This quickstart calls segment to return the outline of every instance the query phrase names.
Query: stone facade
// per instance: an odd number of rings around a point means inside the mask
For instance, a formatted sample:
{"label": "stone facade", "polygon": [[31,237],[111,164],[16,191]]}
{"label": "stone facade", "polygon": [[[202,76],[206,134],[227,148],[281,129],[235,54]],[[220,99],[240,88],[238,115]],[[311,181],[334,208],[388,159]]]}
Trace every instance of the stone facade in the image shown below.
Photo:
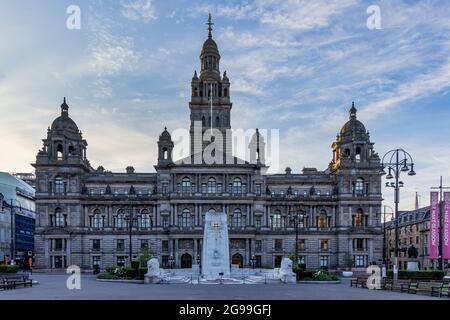
{"label": "stone facade", "polygon": [[194,135],[195,123],[199,123],[203,134],[211,127],[224,135],[223,143],[217,144],[217,152],[225,157],[230,154],[229,133],[232,104],[230,100],[230,82],[225,71],[222,75],[219,68],[220,54],[210,30],[201,52],[201,71],[199,77],[196,71],[191,81],[192,93],[190,108],[191,158],[177,161],[172,160],[173,142],[166,128],[158,139],[158,160],[155,173],[136,173],[131,166],[123,173],[105,171],[101,166],[94,170],[86,156],[87,144],[74,121],[70,118],[66,101],[61,106],[61,115],[52,124],[34,165],[36,172],[36,201],[38,216],[36,226],[36,268],[59,269],[74,264],[88,271],[97,263],[101,268],[129,262],[129,226],[132,221],[132,259],[138,256],[142,247],[147,245],[158,254],[162,267],[167,267],[171,261],[174,267],[190,267],[201,254],[204,214],[209,211],[225,212],[229,218],[230,260],[233,265],[270,267],[279,266],[281,259],[295,250],[295,229],[291,217],[293,212],[302,212],[304,218],[299,222],[299,250],[301,259],[310,269],[325,265],[332,269],[341,268],[345,253],[353,254],[357,266],[363,267],[374,261],[379,262],[382,254],[381,193],[380,160],[364,126],[356,117],[356,108],[352,105],[349,118],[332,144],[333,157],[328,168],[322,171],[307,167],[300,173],[293,173],[288,167],[285,173],[268,175],[264,163],[264,142],[257,130],[249,146],[252,161],[240,162],[234,157],[225,163],[206,164],[202,159],[200,164],[192,161],[208,147]]}
{"label": "stone facade", "polygon": [[[433,263],[429,257],[429,245],[430,223],[430,206],[410,211],[399,212],[398,224],[399,232],[399,254],[398,252],[399,269],[407,269],[407,265],[408,257],[407,250],[411,245],[415,246],[418,252],[419,269],[427,269],[434,268]],[[387,251],[388,262],[390,266],[394,262],[395,244],[395,221],[386,222],[385,232]]]}

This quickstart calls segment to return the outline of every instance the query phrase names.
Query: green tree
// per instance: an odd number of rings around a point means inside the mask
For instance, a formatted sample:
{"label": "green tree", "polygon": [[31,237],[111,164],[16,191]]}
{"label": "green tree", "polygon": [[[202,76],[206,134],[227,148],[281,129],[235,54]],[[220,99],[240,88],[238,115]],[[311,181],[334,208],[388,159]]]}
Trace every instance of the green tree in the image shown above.
{"label": "green tree", "polygon": [[143,248],[142,249],[139,258],[140,269],[141,268],[147,268],[147,262],[152,258],[156,257],[156,256],[155,252],[154,252],[146,246]]}

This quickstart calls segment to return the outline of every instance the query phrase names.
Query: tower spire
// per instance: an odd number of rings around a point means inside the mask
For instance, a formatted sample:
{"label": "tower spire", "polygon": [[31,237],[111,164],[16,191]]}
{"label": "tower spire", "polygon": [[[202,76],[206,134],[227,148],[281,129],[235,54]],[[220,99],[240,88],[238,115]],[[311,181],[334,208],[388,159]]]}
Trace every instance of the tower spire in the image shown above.
{"label": "tower spire", "polygon": [[68,109],[69,107],[66,102],[66,97],[63,98],[63,103],[61,105],[61,113],[62,115],[66,115],[67,117],[68,113]]}
{"label": "tower spire", "polygon": [[208,20],[208,22],[206,23],[208,26],[208,38],[212,38],[212,25],[214,25],[214,23],[212,23],[212,20],[211,13],[209,13]]}

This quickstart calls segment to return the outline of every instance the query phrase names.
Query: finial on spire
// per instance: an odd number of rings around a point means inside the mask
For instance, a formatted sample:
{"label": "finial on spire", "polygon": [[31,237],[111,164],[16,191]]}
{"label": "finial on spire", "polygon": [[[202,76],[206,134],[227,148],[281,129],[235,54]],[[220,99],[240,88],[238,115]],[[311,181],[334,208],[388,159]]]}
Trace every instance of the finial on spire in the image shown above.
{"label": "finial on spire", "polygon": [[212,25],[214,25],[214,23],[212,23],[211,13],[209,13],[208,20],[208,22],[206,23],[208,26],[208,38],[212,38]]}
{"label": "finial on spire", "polygon": [[68,109],[69,107],[66,102],[66,97],[63,98],[63,103],[61,105],[61,114],[64,115],[68,115]]}
{"label": "finial on spire", "polygon": [[352,101],[352,106],[349,112],[350,114],[350,118],[356,118],[356,114],[357,110],[355,107],[354,101]]}

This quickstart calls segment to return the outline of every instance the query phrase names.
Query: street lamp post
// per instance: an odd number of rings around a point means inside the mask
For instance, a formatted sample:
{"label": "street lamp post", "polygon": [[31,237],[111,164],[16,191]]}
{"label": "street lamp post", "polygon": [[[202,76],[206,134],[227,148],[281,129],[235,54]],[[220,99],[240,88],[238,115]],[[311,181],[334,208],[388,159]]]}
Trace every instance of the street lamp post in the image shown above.
{"label": "street lamp post", "polygon": [[132,254],[132,236],[133,226],[134,222],[138,221],[140,215],[138,214],[135,216],[133,212],[132,200],[136,195],[135,191],[133,186],[130,187],[129,196],[130,203],[129,206],[129,213],[125,218],[128,224],[129,228],[129,256],[130,266],[132,266],[133,257]]}
{"label": "street lamp post", "polygon": [[299,226],[300,220],[303,224],[304,215],[302,210],[291,210],[290,213],[290,220],[291,224],[294,224],[295,236],[295,254],[296,260],[295,265],[298,265],[299,255],[298,240],[299,230]]}
{"label": "street lamp post", "polygon": [[170,255],[169,260],[170,268],[173,269],[175,260],[173,256],[174,255]]}
{"label": "street lamp post", "polygon": [[[395,271],[399,270],[398,269],[398,242],[399,238],[398,227],[398,215],[399,195],[400,187],[404,186],[403,182],[399,180],[401,172],[408,172],[408,176],[413,176],[416,174],[414,170],[414,164],[413,160],[411,156],[408,152],[403,149],[399,148],[399,149],[390,150],[383,156],[381,165],[381,169],[380,174],[385,176],[386,172],[385,169],[388,169],[388,173],[386,177],[387,180],[395,178],[395,182],[390,183],[386,181],[386,187],[390,187],[394,188],[395,218],[395,235],[394,264]],[[394,272],[394,280],[397,280],[398,275],[397,272]]]}
{"label": "street lamp post", "polygon": [[201,275],[201,259],[200,254],[197,254],[197,258],[196,260],[199,267],[199,271]]}
{"label": "street lamp post", "polygon": [[[393,219],[394,211],[391,206],[384,205],[383,220],[383,264],[387,265],[387,255],[388,257],[386,238],[386,215],[389,214]],[[388,208],[392,211],[390,212],[386,212],[386,208]],[[391,221],[393,220],[392,218]]]}

